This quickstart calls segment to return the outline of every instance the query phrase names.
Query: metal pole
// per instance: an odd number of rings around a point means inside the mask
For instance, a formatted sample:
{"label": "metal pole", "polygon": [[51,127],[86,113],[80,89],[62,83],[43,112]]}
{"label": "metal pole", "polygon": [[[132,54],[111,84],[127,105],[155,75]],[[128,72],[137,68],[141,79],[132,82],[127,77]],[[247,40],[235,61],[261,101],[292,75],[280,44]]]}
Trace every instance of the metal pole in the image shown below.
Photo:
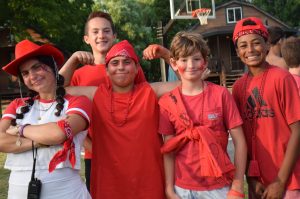
{"label": "metal pole", "polygon": [[[160,21],[158,22],[157,33],[157,37],[159,41],[160,45],[164,46],[163,37],[163,30],[162,21]],[[161,76],[162,82],[166,82],[167,78],[166,80],[166,70],[165,63],[164,59],[160,58],[160,64],[161,72]]]}

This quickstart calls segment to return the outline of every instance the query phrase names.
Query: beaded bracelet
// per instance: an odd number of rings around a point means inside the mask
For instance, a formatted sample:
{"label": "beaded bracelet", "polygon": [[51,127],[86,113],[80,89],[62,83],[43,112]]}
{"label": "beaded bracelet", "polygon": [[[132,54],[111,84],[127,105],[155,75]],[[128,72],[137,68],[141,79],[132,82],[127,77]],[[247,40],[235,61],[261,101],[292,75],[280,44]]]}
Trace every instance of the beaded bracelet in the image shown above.
{"label": "beaded bracelet", "polygon": [[231,189],[230,190],[227,195],[230,196],[235,196],[243,198],[245,198],[245,194],[243,193],[241,193],[235,190]]}
{"label": "beaded bracelet", "polygon": [[20,137],[24,137],[24,128],[29,125],[31,124],[23,124],[25,125],[20,125],[18,129],[19,133],[19,135]]}

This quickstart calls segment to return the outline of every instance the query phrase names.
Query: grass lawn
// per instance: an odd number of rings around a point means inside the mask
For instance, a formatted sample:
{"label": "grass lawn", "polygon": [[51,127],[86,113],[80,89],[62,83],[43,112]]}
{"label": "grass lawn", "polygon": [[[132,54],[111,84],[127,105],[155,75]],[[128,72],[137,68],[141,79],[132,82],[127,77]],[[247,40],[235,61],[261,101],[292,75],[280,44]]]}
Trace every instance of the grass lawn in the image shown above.
{"label": "grass lawn", "polygon": [[8,180],[9,175],[10,171],[3,168],[6,157],[6,154],[2,153],[0,153],[0,199],[6,199],[7,197]]}

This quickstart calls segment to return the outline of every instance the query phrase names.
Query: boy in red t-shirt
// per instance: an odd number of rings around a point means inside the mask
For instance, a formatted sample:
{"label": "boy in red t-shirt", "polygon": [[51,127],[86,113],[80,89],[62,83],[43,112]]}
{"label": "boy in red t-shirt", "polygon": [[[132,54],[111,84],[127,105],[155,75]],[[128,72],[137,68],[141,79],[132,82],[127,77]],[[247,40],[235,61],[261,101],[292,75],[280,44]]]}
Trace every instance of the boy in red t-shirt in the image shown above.
{"label": "boy in red t-shirt", "polygon": [[[227,89],[209,82],[204,81],[200,78],[208,64],[208,59],[209,49],[206,43],[202,38],[200,34],[188,32],[179,32],[173,39],[171,46],[170,62],[172,67],[181,77],[182,85],[178,87],[166,94],[159,100],[160,110],[160,120],[159,131],[164,137],[165,144],[161,150],[164,154],[165,180],[166,191],[167,197],[171,199],[188,198],[244,198],[243,181],[246,164],[246,144],[242,129],[242,120],[232,97]],[[231,162],[226,151],[228,141],[228,131],[230,132],[235,148],[235,168]]]}
{"label": "boy in red t-shirt", "polygon": [[300,147],[300,107],[298,91],[294,80],[292,76],[289,72],[275,66],[269,65],[266,61],[266,57],[268,49],[267,44],[268,32],[261,20],[255,17],[251,17],[240,20],[236,25],[233,34],[233,41],[235,45],[237,53],[241,60],[248,68],[250,71],[234,83],[233,90],[233,94],[243,119],[243,128],[248,146],[248,157],[249,161],[247,174],[249,187],[249,198],[277,199],[300,198],[300,161],[299,157]]}
{"label": "boy in red t-shirt", "polygon": [[[85,31],[84,40],[86,44],[90,45],[93,53],[92,57],[90,52],[78,51],[73,54],[66,64],[73,67],[68,67],[68,69],[63,68],[59,71],[65,78],[65,85],[80,86],[97,86],[101,83],[106,82],[106,77],[105,56],[112,46],[116,37],[116,33],[114,24],[110,15],[107,13],[100,11],[95,11],[90,14],[87,19],[85,26]],[[85,152],[85,173],[86,183],[89,191],[90,189],[90,172],[91,168],[92,148],[92,131],[89,127],[88,136],[84,142]],[[138,67],[138,74],[135,79],[135,83],[145,82],[145,77],[141,67]],[[76,70],[79,64],[87,64],[80,68]]]}

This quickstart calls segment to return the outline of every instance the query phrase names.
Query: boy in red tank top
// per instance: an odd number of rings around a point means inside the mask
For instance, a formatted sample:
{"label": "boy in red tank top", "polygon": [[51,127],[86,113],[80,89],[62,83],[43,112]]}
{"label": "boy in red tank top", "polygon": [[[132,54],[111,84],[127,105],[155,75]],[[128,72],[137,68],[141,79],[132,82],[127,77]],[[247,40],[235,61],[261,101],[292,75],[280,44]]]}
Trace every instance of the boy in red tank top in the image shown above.
{"label": "boy in red tank top", "polygon": [[233,90],[233,94],[243,119],[243,128],[248,146],[248,167],[247,176],[249,188],[249,198],[277,199],[300,198],[300,161],[299,157],[300,149],[300,100],[296,84],[292,76],[289,72],[268,64],[266,58],[268,48],[266,43],[268,36],[268,32],[261,20],[255,17],[250,17],[241,20],[237,23],[234,30],[233,39],[237,53],[241,60],[248,68],[250,71],[234,83]]}
{"label": "boy in red tank top", "polygon": [[[164,137],[165,145],[160,149],[164,153],[165,181],[166,191],[167,197],[171,199],[200,198],[244,198],[243,181],[246,164],[246,144],[242,129],[242,120],[232,97],[227,89],[209,82],[204,81],[200,78],[208,64],[208,59],[209,49],[206,43],[200,34],[188,32],[179,32],[173,39],[171,46],[170,62],[172,67],[181,77],[182,85],[178,87],[166,94],[159,100],[160,110],[160,120],[159,131]],[[228,141],[228,131],[230,132],[235,148],[235,158],[234,162],[235,166],[231,163],[226,150]]]}

